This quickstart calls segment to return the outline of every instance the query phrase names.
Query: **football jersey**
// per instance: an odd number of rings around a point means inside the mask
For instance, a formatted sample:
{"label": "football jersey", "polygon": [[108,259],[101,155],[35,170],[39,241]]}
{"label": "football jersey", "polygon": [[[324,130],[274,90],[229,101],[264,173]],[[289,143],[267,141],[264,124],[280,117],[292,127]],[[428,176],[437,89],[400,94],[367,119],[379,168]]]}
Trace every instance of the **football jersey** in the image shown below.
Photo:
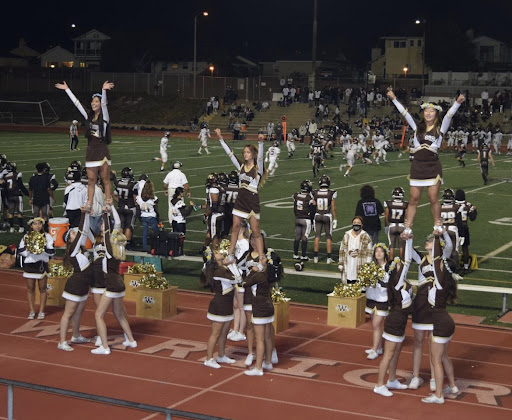
{"label": "football jersey", "polygon": [[316,145],[312,145],[311,148],[311,153],[314,155],[318,156],[323,154],[323,149],[324,149],[323,145],[318,145],[318,144]]}
{"label": "football jersey", "polygon": [[130,178],[123,178],[114,182],[115,188],[115,192],[119,198],[119,202],[118,209],[127,209],[135,207],[135,202],[133,196],[136,194],[135,189],[137,182]]}
{"label": "football jersey", "polygon": [[161,138],[160,146],[160,150],[165,152],[167,148],[168,144],[168,138],[164,136],[164,137]]}
{"label": "football jersey", "polygon": [[409,202],[406,201],[388,200],[384,202],[384,207],[389,209],[388,220],[389,224],[396,223],[404,223],[405,219],[405,214],[407,207],[408,209]]}
{"label": "football jersey", "polygon": [[4,176],[4,180],[6,184],[7,192],[9,196],[22,196],[22,191],[26,188],[22,184],[22,173],[13,172],[9,172]]}
{"label": "football jersey", "polygon": [[455,226],[456,224],[456,217],[459,209],[459,205],[455,203],[450,203],[448,204],[442,204],[441,207],[441,217],[443,220],[443,225],[446,226]]}
{"label": "football jersey", "polygon": [[490,150],[488,146],[482,146],[479,151],[480,151],[480,162],[484,164],[488,164]]}
{"label": "football jersey", "polygon": [[235,203],[238,194],[238,190],[239,190],[238,184],[231,184],[230,182],[226,188],[225,192],[226,196],[226,205],[230,207],[233,207]]}
{"label": "football jersey", "polygon": [[331,214],[332,202],[337,196],[337,192],[332,190],[326,189],[319,190],[314,190],[312,193],[313,197],[316,202],[316,214],[324,215],[325,214]]}
{"label": "football jersey", "polygon": [[278,158],[280,154],[280,149],[277,147],[276,147],[273,146],[268,149],[269,159],[274,160]]}
{"label": "football jersey", "polygon": [[474,206],[469,202],[465,201],[456,201],[456,204],[459,205],[458,213],[463,224],[467,224],[468,218],[470,213],[474,212],[475,210]]}
{"label": "football jersey", "polygon": [[301,219],[305,219],[310,218],[311,209],[313,202],[313,198],[311,193],[303,192],[298,192],[293,195],[294,205],[294,211],[295,217]]}

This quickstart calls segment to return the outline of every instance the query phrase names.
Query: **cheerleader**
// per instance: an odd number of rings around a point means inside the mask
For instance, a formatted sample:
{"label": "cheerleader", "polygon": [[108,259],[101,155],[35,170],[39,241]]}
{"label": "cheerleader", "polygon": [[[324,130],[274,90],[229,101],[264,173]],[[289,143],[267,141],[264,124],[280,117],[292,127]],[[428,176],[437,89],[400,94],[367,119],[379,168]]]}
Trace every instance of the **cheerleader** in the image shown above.
{"label": "cheerleader", "polygon": [[[209,305],[207,317],[212,323],[212,331],[207,343],[207,356],[204,365],[208,367],[216,369],[221,368],[220,363],[235,364],[236,360],[228,357],[225,353],[226,342],[230,324],[234,317],[233,312],[233,303],[235,286],[238,282],[234,277],[230,270],[224,265],[224,255],[215,249],[212,256],[205,253],[206,262],[201,275],[201,282],[204,286],[209,287],[214,294],[214,296]],[[213,357],[215,347],[218,343],[218,354],[217,359]]]}
{"label": "cheerleader", "polygon": [[[418,265],[418,284],[417,293],[413,303],[412,314],[412,327],[414,331],[413,358],[413,377],[410,382],[409,389],[416,389],[421,385],[422,381],[419,375],[424,343],[426,335],[433,330],[432,308],[428,301],[428,298],[434,279],[433,251],[434,235],[428,235],[425,244],[426,255],[419,254],[413,247],[411,257]],[[447,233],[444,233],[446,244],[443,251],[444,258],[449,258],[453,248],[451,239]],[[432,360],[429,358],[431,374],[430,385],[431,392],[436,389],[436,384]],[[429,339],[429,350],[431,342]]]}
{"label": "cheerleader", "polygon": [[220,129],[215,129],[221,145],[230,158],[232,162],[240,173],[239,180],[239,192],[233,210],[233,223],[231,237],[231,243],[228,255],[225,262],[231,264],[235,263],[234,253],[242,219],[247,219],[249,222],[252,234],[256,241],[256,248],[259,254],[258,268],[261,272],[266,261],[264,251],[263,240],[261,234],[259,221],[260,217],[260,207],[258,189],[264,183],[265,173],[265,169],[263,160],[264,152],[264,147],[263,145],[264,137],[261,133],[258,137],[259,144],[258,148],[251,144],[247,145],[243,148],[243,162],[239,161],[224,141]]}
{"label": "cheerleader", "polygon": [[448,111],[441,123],[440,118],[441,106],[430,103],[425,103],[420,106],[423,111],[423,120],[417,124],[408,112],[398,101],[391,88],[388,88],[387,96],[391,99],[398,110],[405,118],[410,127],[414,130],[413,148],[410,152],[414,153],[410,173],[410,200],[405,223],[404,238],[412,234],[412,227],[423,188],[427,187],[434,223],[434,230],[442,231],[442,224],[440,220],[440,205],[438,199],[440,186],[443,182],[441,163],[438,156],[438,151],[442,145],[442,139],[447,132],[453,117],[465,99],[464,95],[459,95],[456,101]]}
{"label": "cheerleader", "polygon": [[92,268],[87,257],[82,252],[82,247],[85,243],[89,229],[89,215],[83,206],[79,226],[80,227],[69,230],[66,234],[66,249],[63,262],[64,269],[73,269],[73,275],[68,278],[62,295],[66,300],[64,311],[60,321],[60,340],[58,345],[58,349],[66,351],[74,351],[73,347],[70,346],[66,340],[66,336],[70,322],[72,323],[73,331],[71,343],[83,343],[91,341],[81,336],[79,330],[81,318],[88,296],[89,290],[89,286],[92,280]]}
{"label": "cheerleader", "polygon": [[[407,282],[406,278],[411,259],[412,241],[412,237],[406,241],[405,250],[405,261],[397,263],[393,262],[389,265],[388,274],[389,278],[387,288],[390,309],[385,323],[383,337],[385,341],[383,357],[379,366],[378,377],[378,381],[374,388],[374,393],[390,398],[394,394],[388,389],[407,389],[407,385],[400,383],[396,377],[396,370],[401,349],[405,336],[405,330],[412,300],[412,286]],[[389,378],[387,382],[383,381],[389,368]]]}
{"label": "cheerleader", "polygon": [[92,111],[88,114],[69,88],[66,82],[54,84],[56,88],[64,90],[80,112],[85,120],[86,131],[85,135],[88,139],[88,143],[86,155],[86,164],[88,180],[88,200],[85,207],[88,212],[92,211],[92,199],[94,195],[95,186],[99,175],[104,186],[107,205],[112,205],[112,195],[110,180],[110,168],[111,163],[108,145],[111,141],[110,122],[107,106],[107,100],[106,91],[110,90],[114,87],[113,83],[106,81],[103,85],[101,94],[97,93],[93,94],[91,102],[91,107]]}
{"label": "cheerleader", "polygon": [[[455,384],[453,364],[447,354],[448,345],[455,331],[455,325],[453,320],[448,313],[446,309],[447,303],[454,303],[457,296],[457,280],[462,278],[454,273],[457,268],[457,264],[452,260],[448,260],[444,257],[445,253],[441,246],[441,241],[438,234],[434,239],[433,244],[434,276],[435,280],[433,285],[429,292],[428,300],[432,307],[433,330],[432,334],[431,351],[431,357],[435,375],[436,383],[435,392],[428,397],[422,399],[422,402],[427,403],[444,404],[444,399],[443,394],[456,394],[460,391]],[[445,372],[448,380],[448,386],[443,389],[444,377]],[[447,248],[450,237],[444,231],[443,236],[447,243]]]}
{"label": "cheerleader", "polygon": [[[242,341],[247,339],[246,335],[244,333],[246,325],[246,318],[244,310],[244,296],[245,290],[242,286],[237,285],[234,295],[233,305],[234,315],[233,329],[229,331],[227,338],[232,341]],[[246,269],[245,267],[247,254],[249,253],[250,246],[249,241],[250,235],[248,227],[246,223],[242,223],[235,249],[235,256],[237,260],[239,270],[241,271],[242,275],[246,275]]]}
{"label": "cheerleader", "polygon": [[[43,228],[45,221],[42,217],[36,217],[28,222],[32,229],[32,232],[25,234],[21,240],[19,247],[19,253],[24,259],[23,265],[24,271],[23,277],[27,279],[27,295],[30,311],[27,319],[35,319],[35,283],[38,282],[40,297],[40,307],[37,319],[45,319],[45,309],[47,297],[47,285],[48,261],[55,253],[54,244],[51,235],[44,232]],[[40,235],[42,242],[38,244]]]}
{"label": "cheerleader", "polygon": [[120,218],[115,207],[110,207],[114,218],[114,228],[111,232],[110,224],[110,220],[106,212],[103,213],[103,220],[104,242],[106,248],[103,269],[105,276],[106,291],[102,295],[98,306],[95,313],[95,317],[98,334],[101,340],[101,345],[90,351],[94,354],[107,355],[111,353],[108,343],[107,332],[104,316],[111,304],[112,306],[114,315],[123,331],[125,339],[122,344],[127,347],[136,348],[138,343],[134,340],[130,326],[126,317],[126,311],[123,302],[123,298],[125,294],[125,286],[122,278],[119,273],[119,268],[120,262],[124,261],[126,256],[125,252],[126,238],[123,234],[119,233],[119,229],[121,224]]}
{"label": "cheerleader", "polygon": [[[387,284],[389,279],[389,275],[386,271],[382,279],[379,280],[374,287],[369,287],[366,291],[366,305],[365,312],[370,314],[372,320],[373,344],[371,349],[366,350],[367,359],[371,360],[375,359],[382,354],[382,344],[383,322],[388,313],[388,303]],[[385,270],[389,260],[388,249],[386,245],[382,243],[377,243],[374,247],[372,261]]]}
{"label": "cheerleader", "polygon": [[251,376],[263,376],[263,369],[271,371],[273,368],[271,357],[272,359],[273,339],[273,333],[272,324],[274,320],[274,308],[271,297],[271,285],[268,280],[266,269],[264,271],[260,271],[257,265],[259,260],[249,259],[248,266],[250,269],[249,273],[242,284],[252,295],[252,321],[256,346],[256,366],[249,370],[244,371],[244,374]]}

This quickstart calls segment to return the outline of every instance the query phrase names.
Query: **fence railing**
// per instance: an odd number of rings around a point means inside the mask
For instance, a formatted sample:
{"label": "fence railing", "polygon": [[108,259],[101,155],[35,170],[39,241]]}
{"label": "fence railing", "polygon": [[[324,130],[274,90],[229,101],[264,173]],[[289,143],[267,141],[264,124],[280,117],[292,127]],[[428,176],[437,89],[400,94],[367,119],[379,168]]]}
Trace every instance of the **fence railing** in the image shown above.
{"label": "fence railing", "polygon": [[13,420],[14,408],[14,388],[21,388],[36,391],[49,393],[69,397],[78,398],[90,401],[96,402],[155,413],[165,414],[167,420],[171,420],[173,416],[187,419],[210,420],[227,420],[229,419],[179,410],[171,409],[164,407],[124,400],[107,397],[52,387],[35,384],[19,381],[0,378],[0,384],[7,385],[7,420]]}

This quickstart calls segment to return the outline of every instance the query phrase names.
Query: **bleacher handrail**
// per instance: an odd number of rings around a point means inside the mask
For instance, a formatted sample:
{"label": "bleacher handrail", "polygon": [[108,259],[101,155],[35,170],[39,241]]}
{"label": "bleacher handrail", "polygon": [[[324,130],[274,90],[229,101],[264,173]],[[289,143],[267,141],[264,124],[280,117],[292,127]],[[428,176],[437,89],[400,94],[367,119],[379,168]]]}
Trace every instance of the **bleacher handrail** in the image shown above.
{"label": "bleacher handrail", "polygon": [[97,402],[156,413],[165,414],[167,419],[170,420],[173,415],[189,419],[208,420],[229,420],[225,418],[212,416],[180,410],[178,410],[147,404],[102,396],[59,388],[41,385],[20,381],[0,378],[0,384],[7,385],[8,389],[8,402],[7,404],[8,420],[13,420],[13,391],[14,387],[22,388],[42,392],[46,392],[54,394]]}

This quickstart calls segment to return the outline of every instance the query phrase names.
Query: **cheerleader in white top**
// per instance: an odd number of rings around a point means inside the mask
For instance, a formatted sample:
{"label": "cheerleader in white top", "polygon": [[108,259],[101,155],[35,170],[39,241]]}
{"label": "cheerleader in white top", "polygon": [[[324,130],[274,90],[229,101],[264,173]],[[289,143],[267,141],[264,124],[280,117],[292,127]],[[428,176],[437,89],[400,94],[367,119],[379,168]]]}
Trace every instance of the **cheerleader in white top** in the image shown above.
{"label": "cheerleader in white top", "polygon": [[229,147],[224,141],[220,129],[215,129],[221,145],[230,158],[236,169],[240,172],[239,179],[239,192],[232,212],[233,216],[233,221],[229,253],[225,260],[227,264],[234,264],[236,261],[234,254],[241,223],[243,219],[248,220],[252,233],[252,235],[256,242],[256,248],[259,255],[258,270],[263,271],[266,260],[264,250],[264,246],[259,223],[260,215],[259,189],[264,182],[266,175],[264,163],[264,135],[258,135],[259,146],[257,147],[252,144],[245,145],[242,152],[244,158],[241,161],[235,156]]}
{"label": "cheerleader in white top", "polygon": [[[397,262],[393,261],[389,266],[388,271],[389,280],[387,286],[390,310],[386,319],[383,336],[385,340],[384,353],[379,367],[377,383],[374,388],[375,393],[386,397],[390,397],[394,394],[389,389],[407,389],[407,385],[400,383],[396,377],[396,372],[398,361],[405,335],[405,330],[412,301],[413,289],[406,279],[411,260],[412,242],[412,237],[406,241],[404,256],[405,262]],[[389,369],[389,379],[385,383],[385,378]]]}
{"label": "cheerleader in white top", "polygon": [[106,91],[110,90],[114,87],[113,83],[106,81],[103,85],[101,94],[97,93],[92,95],[91,104],[91,112],[88,114],[82,105],[69,88],[66,82],[54,84],[56,88],[66,91],[68,96],[77,108],[83,117],[86,130],[85,136],[87,137],[88,141],[86,156],[86,164],[88,180],[88,201],[86,204],[86,210],[92,212],[92,201],[98,176],[100,176],[104,186],[106,201],[108,205],[112,204],[111,186],[110,179],[110,164],[111,166],[110,154],[108,146],[111,142],[110,121],[107,105],[107,96]]}
{"label": "cheerleader in white top", "polygon": [[[382,352],[383,321],[388,314],[388,300],[387,285],[389,278],[389,273],[386,271],[384,275],[373,287],[369,287],[366,291],[366,305],[365,312],[370,314],[372,320],[373,342],[371,349],[366,350],[367,358],[371,360],[376,359]],[[373,253],[373,261],[385,270],[389,261],[388,247],[382,243],[378,243],[374,246]]]}
{"label": "cheerleader in white top", "polygon": [[414,130],[413,147],[410,152],[414,154],[409,178],[410,182],[410,198],[403,236],[408,238],[412,233],[412,227],[423,188],[427,187],[434,223],[434,230],[442,231],[442,223],[440,219],[440,204],[438,200],[440,186],[443,182],[441,164],[439,159],[438,152],[442,145],[443,136],[447,133],[453,117],[466,98],[461,94],[449,110],[441,122],[440,115],[442,108],[438,105],[427,103],[420,105],[423,112],[423,120],[417,124],[407,110],[398,101],[392,90],[388,88],[387,96],[391,99],[398,110],[404,117],[409,125]]}
{"label": "cheerleader in white top", "polygon": [[[454,273],[458,265],[455,261],[451,260],[445,258],[441,243],[441,239],[438,233],[434,239],[433,249],[434,281],[433,286],[429,292],[428,300],[432,307],[433,329],[431,347],[431,356],[436,381],[436,386],[433,394],[421,400],[425,403],[444,404],[444,394],[456,394],[459,392],[458,388],[455,384],[453,364],[447,354],[448,344],[450,342],[455,330],[455,325],[453,320],[446,310],[447,304],[454,303],[457,296],[457,281],[462,278]],[[443,388],[445,373],[448,380],[448,386]],[[448,243],[450,237],[444,231],[443,236]]]}
{"label": "cheerleader in white top", "polygon": [[48,261],[55,253],[53,238],[49,234],[44,232],[43,228],[45,221],[42,217],[37,217],[29,221],[32,228],[31,232],[24,235],[19,245],[19,254],[24,257],[23,264],[24,272],[23,277],[27,279],[27,294],[30,311],[27,319],[35,319],[35,313],[34,305],[35,297],[35,283],[38,282],[40,297],[40,307],[37,319],[45,319],[45,309],[47,297],[47,285]]}

